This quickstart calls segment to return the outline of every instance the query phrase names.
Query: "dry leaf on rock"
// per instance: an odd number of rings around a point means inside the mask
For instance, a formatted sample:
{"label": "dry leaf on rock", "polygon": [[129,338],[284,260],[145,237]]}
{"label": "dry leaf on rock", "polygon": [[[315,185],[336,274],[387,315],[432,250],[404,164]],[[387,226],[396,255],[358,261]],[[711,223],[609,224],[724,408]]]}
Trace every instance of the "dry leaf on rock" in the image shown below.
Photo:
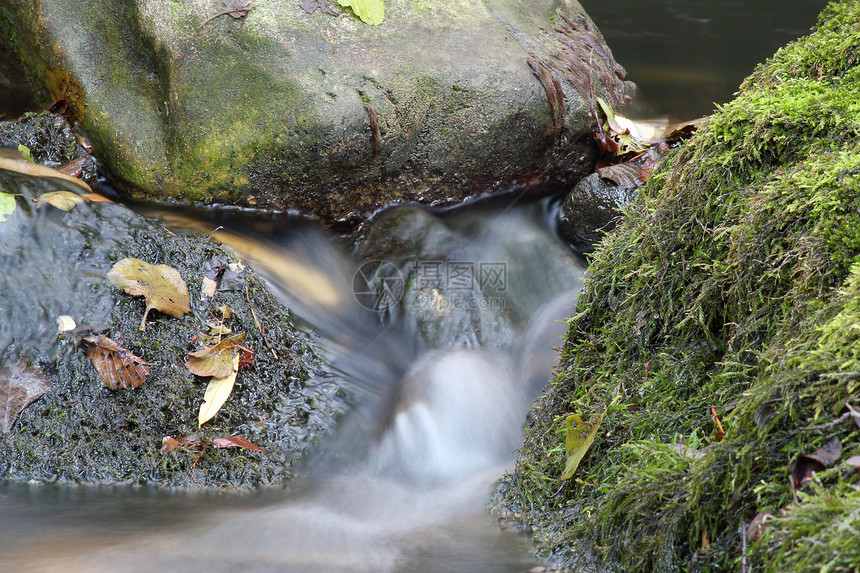
{"label": "dry leaf on rock", "polygon": [[98,336],[87,336],[82,339],[86,347],[85,352],[86,357],[91,360],[105,386],[112,390],[119,388],[135,388],[143,383],[149,372],[148,363],[106,336],[100,335]]}
{"label": "dry leaf on rock", "polygon": [[244,438],[239,436],[235,436],[231,437],[227,437],[215,438],[213,441],[214,446],[218,448],[222,448],[239,447],[254,451],[266,451],[261,447],[256,445]]}
{"label": "dry leaf on rock", "polygon": [[241,333],[231,337],[224,339],[215,346],[189,353],[185,366],[194,374],[200,376],[212,376],[218,378],[223,378],[229,375],[233,369],[233,360],[237,346],[245,339],[245,333]]}
{"label": "dry leaf on rock", "polygon": [[239,356],[235,355],[232,361],[232,370],[227,376],[219,378],[212,378],[208,384],[204,396],[204,401],[201,405],[199,411],[198,422],[200,426],[216,415],[228,398],[234,386],[238,370],[239,362]]}
{"label": "dry leaf on rock", "polygon": [[125,292],[134,296],[144,296],[147,304],[140,328],[141,332],[145,329],[148,312],[153,308],[171,316],[179,317],[190,311],[190,302],[187,286],[177,271],[168,265],[154,265],[138,259],[126,258],[116,263],[106,275],[111,281]]}
{"label": "dry leaf on rock", "polygon": [[323,13],[334,16],[338,15],[328,4],[326,0],[303,0],[299,5],[303,10],[309,14],[313,14],[316,10],[320,10]]}
{"label": "dry leaf on rock", "polygon": [[189,435],[176,438],[169,436],[163,437],[160,453],[163,455],[172,450],[178,448],[182,448],[193,452],[202,454],[202,452],[205,448],[204,443],[195,435]]}
{"label": "dry leaf on rock", "polygon": [[46,376],[38,365],[28,365],[22,361],[18,362],[0,369],[0,427],[3,433],[11,432],[13,425],[23,410],[48,391],[50,387]]}
{"label": "dry leaf on rock", "polygon": [[27,175],[39,177],[51,177],[63,180],[72,183],[77,186],[87,193],[92,193],[92,189],[84,181],[43,165],[30,162],[23,158],[11,158],[7,156],[0,156],[0,169],[7,170]]}
{"label": "dry leaf on rock", "polygon": [[85,202],[85,199],[80,195],[76,193],[68,191],[54,191],[43,194],[33,201],[40,204],[46,203],[64,211],[71,211],[77,205]]}
{"label": "dry leaf on rock", "polygon": [[813,472],[819,472],[832,465],[841,456],[842,448],[841,442],[838,438],[834,437],[823,446],[810,455],[800,455],[790,466],[790,477],[793,488],[798,489],[806,485],[812,481],[812,476]]}

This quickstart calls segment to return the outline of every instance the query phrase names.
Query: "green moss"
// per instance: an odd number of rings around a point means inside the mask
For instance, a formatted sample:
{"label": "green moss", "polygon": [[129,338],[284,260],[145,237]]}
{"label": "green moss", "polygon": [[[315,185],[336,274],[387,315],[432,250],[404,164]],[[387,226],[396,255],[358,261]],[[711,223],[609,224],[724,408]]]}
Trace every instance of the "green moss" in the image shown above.
{"label": "green moss", "polygon": [[[715,114],[690,143],[665,162],[626,213],[626,219],[594,254],[589,279],[570,327],[559,377],[533,411],[527,439],[509,486],[508,503],[534,525],[540,546],[566,563],[587,565],[602,570],[728,570],[741,568],[739,528],[762,509],[776,510],[781,524],[748,557],[754,566],[776,570],[806,570],[804,563],[851,563],[851,569],[860,566],[857,557],[837,555],[841,543],[828,525],[806,545],[793,542],[803,536],[798,511],[822,512],[834,505],[848,511],[857,502],[852,485],[825,483],[822,491],[787,509],[793,498],[787,480],[789,461],[838,435],[847,451],[860,449],[857,427],[845,424],[824,432],[801,429],[835,419],[860,385],[860,208],[860,4],[840,1],[824,10],[815,33],[780,50],[745,82],[738,97]],[[599,436],[571,482],[559,490],[558,478],[564,465],[557,431],[566,413],[601,411],[617,393],[625,398],[607,412]],[[712,405],[728,434],[719,441]]]}

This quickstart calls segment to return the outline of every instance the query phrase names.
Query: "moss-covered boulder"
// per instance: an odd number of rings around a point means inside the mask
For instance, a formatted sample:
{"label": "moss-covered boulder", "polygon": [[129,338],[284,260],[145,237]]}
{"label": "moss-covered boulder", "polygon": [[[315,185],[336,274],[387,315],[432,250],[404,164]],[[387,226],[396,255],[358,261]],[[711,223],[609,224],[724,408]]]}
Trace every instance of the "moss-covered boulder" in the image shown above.
{"label": "moss-covered boulder", "polygon": [[135,197],[220,202],[283,209],[299,209],[331,224],[356,222],[383,203],[401,200],[441,203],[458,201],[477,192],[547,178],[574,181],[593,168],[595,153],[591,136],[594,94],[606,96],[617,106],[623,105],[623,72],[577,2],[556,0],[451,1],[386,0],[384,21],[378,26],[365,25],[349,10],[330,2],[334,17],[319,10],[309,15],[296,0],[271,0],[260,3],[239,20],[226,16],[203,23],[225,7],[215,0],[142,0],[130,3],[113,0],[11,0],[0,9],[9,34],[0,34],[0,44],[10,44],[43,100],[65,99],[61,106],[80,120],[109,172],[121,188]]}
{"label": "moss-covered boulder", "polygon": [[[852,0],[829,4],[812,34],[780,50],[745,81],[736,99],[719,110],[688,144],[666,162],[627,210],[625,219],[595,252],[588,281],[571,324],[558,377],[531,413],[527,439],[515,470],[500,491],[513,513],[534,527],[538,544],[551,556],[564,563],[600,571],[856,571],[860,566],[860,548],[855,535],[860,523],[860,484],[854,465],[843,461],[860,453],[860,430],[845,412],[860,390],[860,31],[860,4]],[[571,480],[559,480],[565,465],[564,421],[570,413],[593,417],[606,412],[593,445]],[[834,438],[841,444],[841,457],[830,467],[818,466],[816,475],[791,474],[803,459]],[[748,528],[757,514],[772,513],[762,532]]]}
{"label": "moss-covered boulder", "polygon": [[[295,328],[287,310],[278,304],[249,268],[224,269],[215,295],[203,296],[204,278],[234,259],[220,247],[204,237],[170,231],[120,205],[104,202],[53,205],[37,199],[55,191],[79,194],[79,186],[48,178],[34,177],[0,168],[0,423],[0,478],[195,486],[252,486],[285,484],[290,478],[293,464],[315,440],[330,430],[338,413],[344,409],[343,389],[335,379],[321,378],[322,367],[306,337]],[[208,379],[194,376],[185,366],[187,353],[202,348],[202,333],[212,333],[212,325],[246,335],[241,344],[255,353],[253,363],[240,370],[230,398],[214,418],[198,429],[198,414]],[[178,271],[190,291],[190,312],[178,318],[151,310],[144,332],[139,329],[146,302],[122,292],[106,277],[113,264],[127,257],[168,265]],[[109,390],[86,355],[81,339],[93,332],[105,335],[148,363],[149,372],[142,386]],[[19,399],[30,384],[20,384],[23,369],[48,383],[47,391],[31,404]],[[243,437],[266,451],[215,448],[215,437]],[[162,453],[162,441],[166,437],[189,438],[189,443]],[[65,328],[59,333],[57,318],[67,316]],[[225,318],[223,305],[229,305],[231,315]]]}

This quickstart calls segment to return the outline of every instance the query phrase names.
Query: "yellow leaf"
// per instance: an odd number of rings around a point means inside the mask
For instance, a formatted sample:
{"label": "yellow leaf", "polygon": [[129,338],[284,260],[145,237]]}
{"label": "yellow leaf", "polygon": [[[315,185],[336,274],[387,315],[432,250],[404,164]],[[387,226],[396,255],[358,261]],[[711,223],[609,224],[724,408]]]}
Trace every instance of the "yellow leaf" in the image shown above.
{"label": "yellow leaf", "polygon": [[144,296],[147,304],[140,328],[141,332],[145,329],[148,312],[153,308],[171,316],[181,316],[190,311],[190,302],[187,286],[177,271],[168,265],[154,265],[138,259],[126,258],[116,263],[107,274],[108,278],[117,286],[125,292],[134,296]]}
{"label": "yellow leaf", "polygon": [[[606,411],[605,410],[593,420],[584,422],[579,414],[568,415],[565,422],[566,435],[565,439],[566,451],[566,466],[560,479],[564,480],[572,477],[581,461],[593,442]],[[614,404],[619,400],[621,396],[616,396],[610,404],[610,406]]]}
{"label": "yellow leaf", "polygon": [[77,205],[86,201],[79,194],[68,191],[55,191],[42,194],[39,198],[33,200],[34,202],[47,203],[55,207],[64,211],[70,211]]}
{"label": "yellow leaf", "polygon": [[199,350],[188,354],[186,365],[189,371],[199,376],[210,376],[221,378],[228,376],[232,368],[233,357],[236,353],[235,347],[243,341],[246,333],[241,333],[232,337],[224,339],[215,346]]}
{"label": "yellow leaf", "polygon": [[237,375],[239,364],[239,357],[237,353],[233,358],[231,371],[227,376],[220,378],[212,378],[208,384],[204,396],[204,400],[200,407],[198,420],[199,426],[206,422],[216,415],[231,394]]}

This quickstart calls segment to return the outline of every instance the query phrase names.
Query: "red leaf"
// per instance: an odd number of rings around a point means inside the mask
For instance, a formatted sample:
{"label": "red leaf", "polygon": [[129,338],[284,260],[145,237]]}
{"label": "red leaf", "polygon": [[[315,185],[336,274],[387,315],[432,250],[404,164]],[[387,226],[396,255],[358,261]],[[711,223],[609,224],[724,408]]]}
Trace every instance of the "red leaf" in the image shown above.
{"label": "red leaf", "polygon": [[239,436],[234,436],[232,437],[226,437],[216,438],[212,441],[215,447],[220,448],[239,447],[254,451],[266,451],[261,447],[256,445],[244,438]]}
{"label": "red leaf", "polygon": [[170,436],[163,437],[160,453],[163,455],[172,450],[178,448],[182,448],[199,454],[205,447],[204,443],[195,435],[188,435],[177,438]]}

